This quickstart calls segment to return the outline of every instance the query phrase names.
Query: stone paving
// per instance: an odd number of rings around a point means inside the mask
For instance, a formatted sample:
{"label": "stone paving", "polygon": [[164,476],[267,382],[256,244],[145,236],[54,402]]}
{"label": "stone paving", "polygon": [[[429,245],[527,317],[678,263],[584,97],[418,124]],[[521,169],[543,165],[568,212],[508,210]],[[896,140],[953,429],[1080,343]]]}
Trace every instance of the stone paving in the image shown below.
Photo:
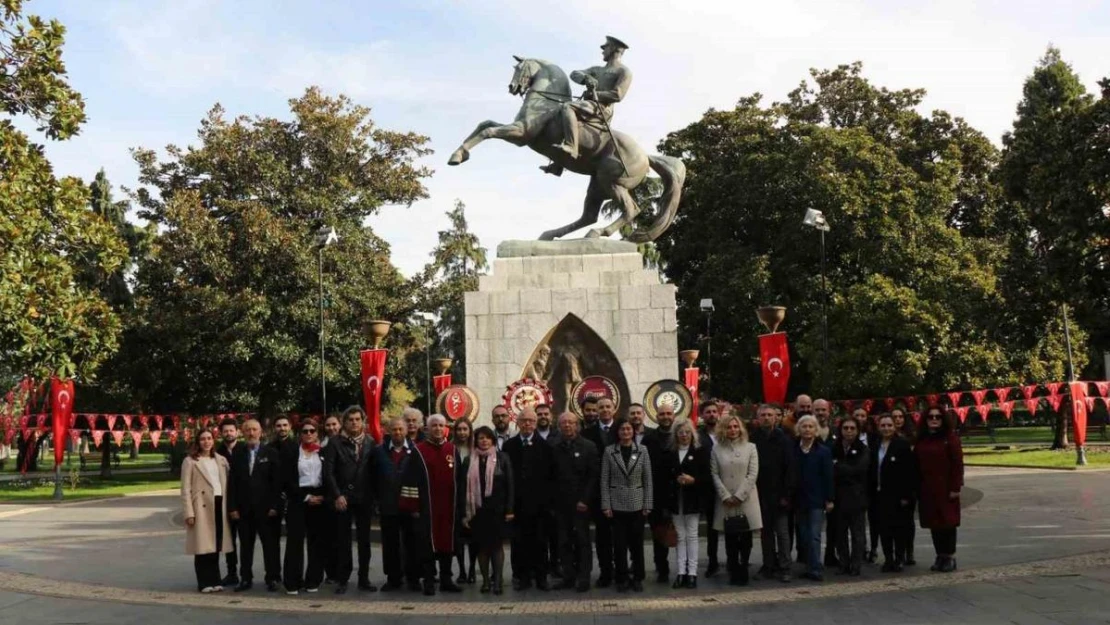
{"label": "stone paving", "polygon": [[[1073,473],[969,469],[967,500],[959,547],[960,571],[947,576],[927,572],[932,550],[926,532],[919,532],[917,548],[922,569],[906,575],[880,574],[876,565],[851,581],[831,577],[827,584],[756,582],[744,590],[726,586],[723,579],[702,580],[698,591],[675,591],[649,582],[643,595],[620,595],[609,590],[586,593],[529,591],[490,598],[471,589],[461,595],[426,598],[417,594],[351,593],[340,598],[328,592],[290,597],[258,589],[243,594],[199,595],[193,591],[191,558],[182,554],[183,532],[175,521],[176,497],[152,496],[57,506],[0,506],[0,623],[126,623],[170,618],[170,622],[329,623],[355,615],[374,615],[375,621],[411,620],[444,622],[469,617],[539,623],[585,619],[643,623],[690,621],[745,623],[857,623],[878,618],[887,623],[923,623],[941,620],[970,623],[1110,623],[1110,472]],[[375,565],[381,559],[375,544]],[[758,546],[752,560],[759,564]]]}

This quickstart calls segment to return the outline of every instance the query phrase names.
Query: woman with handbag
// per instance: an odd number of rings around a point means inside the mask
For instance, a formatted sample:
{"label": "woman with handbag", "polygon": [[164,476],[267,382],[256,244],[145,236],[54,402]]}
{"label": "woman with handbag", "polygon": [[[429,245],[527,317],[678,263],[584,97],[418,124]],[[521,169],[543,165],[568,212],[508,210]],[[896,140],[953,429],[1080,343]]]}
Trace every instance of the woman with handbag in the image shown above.
{"label": "woman with handbag", "polygon": [[724,532],[727,562],[731,585],[743,586],[749,583],[748,565],[753,545],[753,532],[762,528],[762,517],[757,488],[759,462],[756,446],[748,441],[747,433],[739,416],[730,413],[721,417],[717,426],[717,443],[713,449],[711,457],[711,473],[717,497],[716,513],[712,524],[717,531]]}
{"label": "woman with handbag", "polygon": [[941,572],[951,572],[957,570],[956,558],[957,529],[960,524],[960,492],[963,486],[964,470],[961,443],[952,426],[951,415],[947,415],[939,408],[931,407],[922,421],[915,450],[920,473],[919,503],[921,526],[930,530],[937,558],[930,570]]}
{"label": "woman with handbag", "polygon": [[482,578],[481,592],[499,595],[503,592],[504,541],[508,536],[509,523],[513,520],[514,482],[511,463],[507,455],[497,450],[496,444],[497,436],[491,428],[484,426],[477,429],[474,436],[475,445],[469,456],[462,461],[461,474],[465,482],[465,510],[462,525],[471,532],[471,546],[478,550],[478,562]]}
{"label": "woman with handbag", "polygon": [[667,475],[675,486],[670,491],[670,497],[667,506],[671,514],[676,535],[675,546],[678,572],[672,588],[696,588],[699,546],[698,525],[711,481],[708,450],[700,446],[699,438],[691,422],[685,418],[674,422],[674,448],[667,453]]}
{"label": "woman with handbag", "polygon": [[[651,459],[647,447],[636,444],[634,428],[628,420],[618,420],[612,427],[617,432],[617,442],[606,447],[602,463],[600,489],[602,514],[612,520],[616,584],[617,592],[624,592],[630,588],[636,592],[643,592],[642,581],[645,575],[644,556],[644,522],[653,509],[653,479]],[[630,576],[629,565],[630,555],[632,567]]]}
{"label": "woman with handbag", "polygon": [[231,552],[232,546],[226,496],[228,485],[228,463],[223,457],[215,452],[215,438],[210,430],[204,429],[199,432],[181,468],[181,495],[186,533],[186,553],[193,555],[198,589],[202,594],[222,591],[219,563],[220,554]]}

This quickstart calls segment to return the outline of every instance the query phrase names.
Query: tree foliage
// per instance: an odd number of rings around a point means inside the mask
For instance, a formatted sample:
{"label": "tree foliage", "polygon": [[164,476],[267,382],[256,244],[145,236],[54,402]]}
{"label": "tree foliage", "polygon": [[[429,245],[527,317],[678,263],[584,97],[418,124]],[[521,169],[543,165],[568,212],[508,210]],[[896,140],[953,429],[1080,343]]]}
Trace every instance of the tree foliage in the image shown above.
{"label": "tree foliage", "polygon": [[[387,204],[409,204],[426,195],[422,180],[431,173],[414,162],[427,152],[427,137],[377,128],[368,110],[344,97],[328,97],[313,87],[290,102],[290,120],[261,117],[227,119],[218,104],[201,124],[198,145],[185,148],[169,146],[163,161],[152,150],[134,150],[143,187],[132,194],[144,216],[159,225],[160,233],[138,268],[134,321],[127,333],[125,360],[132,364],[125,375],[147,409],[198,411],[256,409],[267,415],[282,410],[320,410],[320,340],[319,291],[321,251],[314,237],[325,224],[337,230],[339,242],[322,250],[325,311],[327,410],[360,400],[358,351],[370,345],[365,323],[372,319],[405,320],[415,307],[414,285],[403,278],[390,261],[388,245],[362,222]],[[390,332],[391,376],[396,374],[413,342],[411,330],[401,322]]]}
{"label": "tree foliage", "polygon": [[433,348],[437,357],[449,357],[453,359],[453,378],[460,382],[465,381],[465,329],[464,294],[468,291],[476,291],[478,287],[478,277],[488,270],[487,250],[480,245],[477,235],[470,231],[465,216],[465,204],[460,200],[456,200],[455,207],[446,213],[451,223],[449,229],[439,231],[437,245],[432,252],[432,260],[423,272],[431,284],[426,291],[427,308],[438,312]]}
{"label": "tree foliage", "polygon": [[[698,307],[700,298],[713,297],[717,309],[713,318],[714,392],[729,397],[759,397],[756,337],[762,331],[753,312],[761,304],[788,306],[786,325],[795,351],[794,386],[837,396],[867,396],[1016,381],[1024,354],[1012,354],[996,312],[1005,305],[996,271],[1004,252],[993,229],[1001,191],[991,177],[999,154],[989,141],[964,121],[941,111],[919,113],[923,90],[890,90],[870,84],[857,64],[814,72],[782,102],[764,106],[760,94],[742,98],[732,111],[709,110],[702,119],[668,136],[660,149],[687,161],[688,175],[683,208],[673,228],[659,241],[667,275],[679,286],[679,316],[686,346],[699,338],[690,329],[704,327]],[[827,236],[829,359],[822,367],[820,250],[818,233],[800,223],[807,207],[823,211],[833,229]]]}
{"label": "tree foliage", "polygon": [[[1099,353],[1110,348],[1110,216],[1105,212],[1110,204],[1110,138],[1110,102],[1106,80],[1101,100],[1095,100],[1056,48],[1049,48],[1025,83],[1013,130],[1003,137],[1004,151],[996,174],[1004,191],[1005,207],[998,227],[1005,239],[1009,255],[1003,282],[1010,306],[1004,313],[1006,321],[1016,329],[1058,328],[1061,304],[1068,303],[1075,309],[1074,321],[1092,333],[1091,351]],[[1041,349],[1044,344],[1038,331],[1016,332],[1024,348]],[[1076,350],[1077,374],[1088,359],[1087,349]],[[1047,344],[1061,346],[1056,339]]]}
{"label": "tree foliage", "polygon": [[[115,273],[124,261],[127,249],[109,222],[87,208],[88,194],[82,182],[75,178],[56,179],[41,146],[35,143],[8,118],[0,120],[0,336],[0,378],[29,374],[41,378],[54,374],[89,379],[116,347],[120,321],[98,292],[78,275],[98,280]],[[0,107],[9,117],[31,119],[49,139],[63,140],[75,134],[85,120],[83,99],[69,86],[62,57],[65,29],[60,23],[22,14],[22,1],[2,0],[0,4]]]}

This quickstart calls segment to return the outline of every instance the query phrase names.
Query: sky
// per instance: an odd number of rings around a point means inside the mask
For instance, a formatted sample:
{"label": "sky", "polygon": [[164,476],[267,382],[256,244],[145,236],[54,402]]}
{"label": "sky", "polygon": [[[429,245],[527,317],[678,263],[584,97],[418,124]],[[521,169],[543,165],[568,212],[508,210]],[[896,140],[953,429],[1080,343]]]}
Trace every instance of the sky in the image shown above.
{"label": "sky", "polygon": [[425,265],[456,198],[466,204],[468,221],[492,257],[502,239],[528,239],[579,216],[587,179],[569,173],[558,179],[537,171],[546,160],[531,151],[493,140],[478,146],[462,167],[447,167],[446,159],[479,121],[512,121],[521,101],[507,93],[514,55],[551,60],[569,71],[601,63],[599,46],[610,33],[630,45],[624,60],[634,73],[634,83],[612,122],[651,152],[665,135],[698,119],[708,108],[730,109],[740,97],[762,92],[766,102],[781,100],[808,75],[808,70],[862,60],[866,77],[882,87],[927,89],[923,110],[943,109],[966,119],[998,145],[1012,123],[1023,83],[1049,44],[1058,46],[1091,91],[1110,70],[1110,2],[1103,0],[1046,1],[894,0],[722,0],[473,0],[452,2],[429,0],[174,0],[30,0],[24,11],[60,20],[68,30],[64,56],[73,86],[86,98],[88,121],[78,137],[46,146],[57,173],[90,179],[103,167],[114,185],[135,187],[138,173],[128,149],[194,144],[200,120],[217,101],[232,115],[288,116],[288,101],[313,84],[372,108],[372,119],[383,128],[427,134],[435,152],[425,160],[436,172],[426,183],[430,197],[409,207],[390,205],[369,221],[377,233],[391,243],[394,263],[409,275]]}

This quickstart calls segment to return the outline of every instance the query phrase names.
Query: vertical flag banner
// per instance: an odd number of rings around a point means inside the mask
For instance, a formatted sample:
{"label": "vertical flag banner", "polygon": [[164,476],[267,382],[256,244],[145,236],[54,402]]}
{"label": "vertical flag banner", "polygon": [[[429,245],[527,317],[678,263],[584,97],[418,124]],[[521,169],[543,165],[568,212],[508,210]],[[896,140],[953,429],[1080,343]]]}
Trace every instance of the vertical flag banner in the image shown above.
{"label": "vertical flag banner", "polygon": [[790,374],[790,362],[787,343],[786,333],[781,332],[759,336],[760,354],[764,396],[764,401],[772,403],[781,403],[785,401]]}
{"label": "vertical flag banner", "polygon": [[1085,445],[1087,421],[1088,412],[1085,400],[1086,396],[1086,383],[1082,382],[1073,382],[1069,383],[1070,399],[1072,410],[1073,438],[1076,445],[1080,447]]}
{"label": "vertical flag banner", "polygon": [[691,394],[692,400],[690,419],[693,424],[696,428],[698,424],[699,406],[699,381],[700,369],[697,367],[688,367],[684,369],[684,378],[683,382]]}
{"label": "vertical flag banner", "polygon": [[382,349],[361,350],[361,377],[368,422],[367,426],[369,434],[378,442],[382,442],[381,413],[381,402],[384,379],[385,368],[388,350]]}
{"label": "vertical flag banner", "polygon": [[433,381],[433,390],[434,394],[433,401],[438,398],[441,393],[452,384],[452,375],[448,373],[446,374],[433,376],[432,383]]}
{"label": "vertical flag banner", "polygon": [[74,403],[74,384],[72,380],[63,381],[55,377],[51,379],[50,387],[51,391],[51,404],[54,439],[53,443],[55,454],[55,467],[63,463],[69,425]]}

